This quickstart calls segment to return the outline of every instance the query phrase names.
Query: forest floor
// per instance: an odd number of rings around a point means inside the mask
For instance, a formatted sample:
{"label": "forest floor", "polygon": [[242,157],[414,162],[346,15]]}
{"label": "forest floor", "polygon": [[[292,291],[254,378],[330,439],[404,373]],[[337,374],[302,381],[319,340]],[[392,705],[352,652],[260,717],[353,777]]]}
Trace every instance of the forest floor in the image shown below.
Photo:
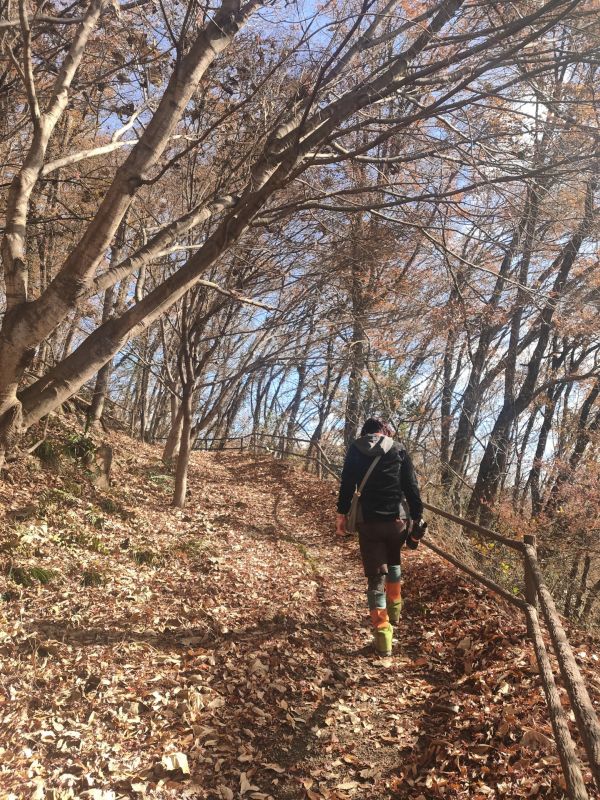
{"label": "forest floor", "polygon": [[[169,506],[174,481],[160,462],[160,450],[110,433],[115,452],[112,489],[103,493],[92,488],[75,462],[45,467],[33,458],[14,464],[0,486],[2,591],[0,637],[0,797],[5,798],[188,798],[272,800],[379,800],[398,798],[563,798],[562,777],[535,662],[517,611],[467,582],[424,547],[403,557],[405,608],[391,659],[378,659],[371,650],[363,579],[356,540],[338,540],[333,534],[335,487],[287,463],[233,452],[193,454],[188,508],[180,512]],[[598,657],[582,635],[577,656],[598,699]]]}

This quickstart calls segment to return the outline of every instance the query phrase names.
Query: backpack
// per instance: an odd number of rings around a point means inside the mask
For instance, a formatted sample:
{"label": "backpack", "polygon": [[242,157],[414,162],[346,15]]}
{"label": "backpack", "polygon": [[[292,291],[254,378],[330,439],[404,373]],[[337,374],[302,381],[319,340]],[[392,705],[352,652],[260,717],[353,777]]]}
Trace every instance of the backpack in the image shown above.
{"label": "backpack", "polygon": [[358,529],[358,521],[359,503],[362,492],[367,482],[375,467],[381,458],[381,455],[374,458],[360,484],[355,490],[352,498],[349,512],[347,517],[346,530],[350,533],[356,533]]}

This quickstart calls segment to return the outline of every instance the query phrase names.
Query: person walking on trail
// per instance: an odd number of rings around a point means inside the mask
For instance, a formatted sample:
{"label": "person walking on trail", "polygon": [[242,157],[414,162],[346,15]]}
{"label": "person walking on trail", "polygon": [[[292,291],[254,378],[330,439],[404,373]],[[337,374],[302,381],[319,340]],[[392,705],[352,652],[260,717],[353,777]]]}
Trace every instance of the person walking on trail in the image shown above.
{"label": "person walking on trail", "polygon": [[[360,551],[368,584],[367,595],[376,651],[383,656],[391,655],[393,625],[398,623],[402,607],[400,553],[402,546],[405,542],[414,550],[427,527],[422,518],[423,508],[418,485],[411,459],[402,445],[394,441],[391,430],[381,419],[369,418],[363,425],[360,436],[349,447],[344,463],[338,500],[336,533],[341,536],[348,535],[347,517],[353,505],[358,504],[357,523]],[[405,500],[413,523],[401,518],[401,510]],[[350,524],[355,514],[354,508],[350,517]]]}

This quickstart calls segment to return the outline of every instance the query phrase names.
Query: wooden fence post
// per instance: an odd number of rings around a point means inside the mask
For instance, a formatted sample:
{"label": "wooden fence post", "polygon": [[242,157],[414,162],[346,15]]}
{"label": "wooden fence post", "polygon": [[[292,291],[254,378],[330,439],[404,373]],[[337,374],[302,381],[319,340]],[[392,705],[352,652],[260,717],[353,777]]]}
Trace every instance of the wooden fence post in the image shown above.
{"label": "wooden fence post", "polygon": [[531,604],[525,608],[526,613],[527,625],[536,656],[548,707],[549,714],[560,759],[567,786],[568,795],[571,800],[589,800],[589,795],[586,789],[575,747],[570,734],[567,718],[561,703],[560,696],[557,688],[540,626],[536,609]]}
{"label": "wooden fence post", "polygon": [[526,543],[525,555],[535,580],[542,612],[554,649],[567,692],[588,757],[591,771],[600,790],[600,723],[562,624],[552,596],[545,583],[534,550]]}
{"label": "wooden fence post", "polygon": [[[524,557],[524,580],[525,584],[524,591],[525,598],[528,603],[536,609],[538,605],[537,596],[537,589],[535,579],[528,559]],[[525,544],[531,546],[536,552],[536,535],[526,534],[523,538]]]}

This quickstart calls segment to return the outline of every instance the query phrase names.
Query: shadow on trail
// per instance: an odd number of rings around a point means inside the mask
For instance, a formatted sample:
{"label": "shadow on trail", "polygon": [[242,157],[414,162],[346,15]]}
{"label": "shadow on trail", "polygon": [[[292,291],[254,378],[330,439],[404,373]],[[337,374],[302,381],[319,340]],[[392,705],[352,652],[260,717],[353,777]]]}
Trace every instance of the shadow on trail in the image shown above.
{"label": "shadow on trail", "polygon": [[[273,525],[258,528],[250,524],[244,527],[251,538],[292,541],[315,560],[314,575],[318,585],[317,595],[321,611],[319,623],[304,624],[305,633],[317,641],[326,631],[330,645],[320,652],[338,677],[305,724],[300,726],[284,749],[271,738],[262,743],[287,770],[304,761],[303,775],[310,774],[311,759],[325,746],[317,734],[320,729],[328,730],[324,722],[340,700],[352,704],[349,693],[373,693],[373,679],[385,686],[393,708],[394,693],[410,695],[406,702],[398,702],[397,711],[408,731],[404,738],[386,737],[387,712],[373,723],[388,742],[376,753],[371,752],[368,737],[364,740],[340,729],[341,742],[334,741],[330,747],[332,760],[345,749],[361,761],[379,760],[382,778],[399,780],[399,793],[385,796],[406,798],[422,796],[422,787],[409,788],[402,778],[415,779],[423,774],[437,751],[435,743],[447,738],[449,717],[455,713],[447,699],[448,689],[461,674],[445,665],[439,665],[429,658],[423,663],[423,647],[428,625],[440,623],[432,606],[437,602],[435,583],[431,590],[432,576],[420,569],[414,570],[409,555],[405,562],[410,596],[406,602],[401,623],[396,630],[398,641],[388,668],[373,655],[366,609],[365,589],[357,543],[354,539],[338,541],[333,534],[335,491],[331,486],[321,484],[315,479],[315,495],[308,494],[305,481],[297,481],[297,471],[287,464],[265,458],[243,457],[224,454],[218,460],[233,475],[242,469],[249,482],[271,497]],[[271,794],[279,800],[305,797],[302,787],[288,785]],[[294,513],[304,520],[302,535],[290,535],[285,518]],[[332,583],[337,570],[347,601],[332,609],[332,601],[339,589]],[[410,694],[412,682],[422,687],[420,693]],[[374,786],[370,797],[379,800],[379,788]],[[324,558],[329,559],[327,564],[318,564]],[[459,591],[458,579],[454,590]]]}

